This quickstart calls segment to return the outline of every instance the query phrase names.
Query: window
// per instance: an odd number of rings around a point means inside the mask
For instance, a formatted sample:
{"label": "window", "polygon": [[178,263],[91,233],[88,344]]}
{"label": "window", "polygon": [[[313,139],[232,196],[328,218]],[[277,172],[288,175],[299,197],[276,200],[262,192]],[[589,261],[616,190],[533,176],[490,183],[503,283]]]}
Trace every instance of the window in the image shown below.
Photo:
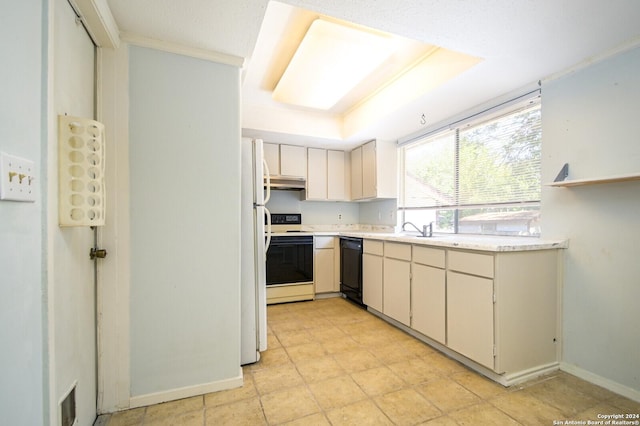
{"label": "window", "polygon": [[400,148],[401,170],[399,219],[402,223],[410,221],[419,225],[434,222],[434,232],[503,235],[539,235],[540,204],[541,114],[540,105],[537,100],[515,110],[503,111],[501,115],[470,123],[417,140]]}

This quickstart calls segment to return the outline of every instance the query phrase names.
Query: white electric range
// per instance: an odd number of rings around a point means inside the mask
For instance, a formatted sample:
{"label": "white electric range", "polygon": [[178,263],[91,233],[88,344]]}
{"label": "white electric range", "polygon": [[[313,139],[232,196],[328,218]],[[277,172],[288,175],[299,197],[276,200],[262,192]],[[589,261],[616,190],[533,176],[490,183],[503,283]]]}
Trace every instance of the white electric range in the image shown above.
{"label": "white electric range", "polygon": [[314,285],[313,238],[313,233],[301,232],[301,214],[282,214],[272,213],[271,218],[271,238],[266,257],[266,270],[267,304],[272,304],[308,300],[313,300],[315,296]]}

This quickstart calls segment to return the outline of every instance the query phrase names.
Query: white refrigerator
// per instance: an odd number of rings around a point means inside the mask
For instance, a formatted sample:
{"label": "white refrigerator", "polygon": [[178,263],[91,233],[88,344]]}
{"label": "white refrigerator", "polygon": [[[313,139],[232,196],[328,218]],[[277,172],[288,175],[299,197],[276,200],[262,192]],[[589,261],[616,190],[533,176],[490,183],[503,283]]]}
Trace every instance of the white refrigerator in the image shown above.
{"label": "white refrigerator", "polygon": [[255,140],[243,138],[242,142],[241,250],[241,365],[257,362],[260,358],[260,352],[267,349],[266,264],[266,253],[270,240],[270,214],[265,205],[270,195],[269,174],[266,163],[263,158],[263,141],[259,139]]}

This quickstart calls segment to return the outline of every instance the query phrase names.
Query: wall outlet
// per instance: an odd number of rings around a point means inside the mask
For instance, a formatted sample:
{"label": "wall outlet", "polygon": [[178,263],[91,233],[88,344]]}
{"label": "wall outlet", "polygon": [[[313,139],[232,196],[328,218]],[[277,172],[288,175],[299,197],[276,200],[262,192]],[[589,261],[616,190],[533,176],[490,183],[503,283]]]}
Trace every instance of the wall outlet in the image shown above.
{"label": "wall outlet", "polygon": [[35,178],[35,165],[33,161],[0,152],[0,200],[12,201],[35,202],[36,185]]}

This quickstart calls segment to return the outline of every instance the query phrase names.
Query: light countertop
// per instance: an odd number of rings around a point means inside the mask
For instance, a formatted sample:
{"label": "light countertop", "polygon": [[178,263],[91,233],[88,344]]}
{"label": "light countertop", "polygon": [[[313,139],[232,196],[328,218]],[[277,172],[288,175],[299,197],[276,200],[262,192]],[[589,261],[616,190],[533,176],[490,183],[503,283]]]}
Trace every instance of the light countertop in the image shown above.
{"label": "light countertop", "polygon": [[456,235],[436,234],[431,237],[423,237],[415,235],[409,235],[402,233],[377,233],[355,232],[343,232],[339,235],[359,237],[366,239],[373,239],[394,242],[416,244],[428,246],[498,252],[561,249],[568,248],[568,240],[558,239],[543,239],[532,237],[485,236],[481,235]]}
{"label": "light countertop", "polygon": [[500,236],[435,234],[431,237],[423,237],[408,233],[379,232],[352,230],[327,230],[323,231],[311,229],[293,233],[273,233],[272,236],[293,236],[302,235],[325,236],[348,236],[366,239],[440,247],[497,252],[524,251],[537,250],[560,249],[568,248],[569,242],[565,239],[543,239],[535,237],[518,237]]}

